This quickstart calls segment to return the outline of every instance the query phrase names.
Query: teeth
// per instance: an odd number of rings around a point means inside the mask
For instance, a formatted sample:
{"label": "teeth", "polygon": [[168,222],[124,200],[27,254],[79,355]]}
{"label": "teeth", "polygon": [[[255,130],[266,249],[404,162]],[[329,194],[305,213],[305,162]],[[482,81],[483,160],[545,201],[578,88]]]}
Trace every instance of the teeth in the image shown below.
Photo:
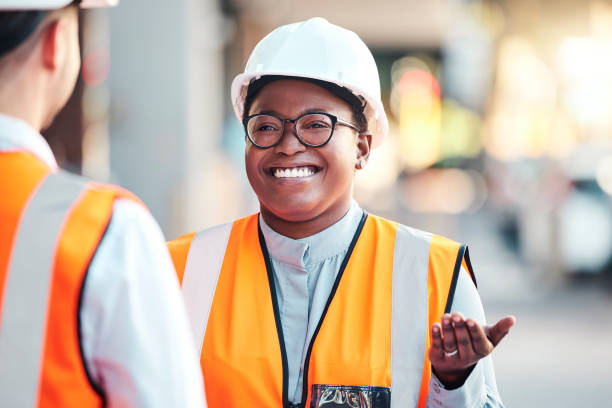
{"label": "teeth", "polygon": [[310,167],[297,167],[293,168],[288,168],[284,169],[278,168],[274,170],[274,176],[278,178],[296,178],[307,177],[314,174],[314,169]]}

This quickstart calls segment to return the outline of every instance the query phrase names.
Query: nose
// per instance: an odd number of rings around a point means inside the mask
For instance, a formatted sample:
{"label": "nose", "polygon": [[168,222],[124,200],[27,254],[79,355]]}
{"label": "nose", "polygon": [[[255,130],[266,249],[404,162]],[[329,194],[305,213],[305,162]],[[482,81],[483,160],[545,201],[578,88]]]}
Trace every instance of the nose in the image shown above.
{"label": "nose", "polygon": [[281,153],[287,155],[292,155],[306,150],[307,147],[301,143],[297,136],[295,123],[287,121],[284,126],[283,133],[279,142],[274,148],[274,152]]}

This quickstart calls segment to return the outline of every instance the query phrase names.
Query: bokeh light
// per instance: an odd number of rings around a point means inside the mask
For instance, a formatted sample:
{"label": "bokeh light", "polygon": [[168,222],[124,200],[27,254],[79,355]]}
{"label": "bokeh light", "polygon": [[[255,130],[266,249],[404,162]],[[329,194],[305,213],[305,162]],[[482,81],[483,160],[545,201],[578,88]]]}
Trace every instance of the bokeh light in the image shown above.
{"label": "bokeh light", "polygon": [[106,48],[101,46],[91,50],[85,54],[82,63],[82,74],[84,82],[88,86],[97,86],[106,80],[110,72],[111,63],[109,50]]}

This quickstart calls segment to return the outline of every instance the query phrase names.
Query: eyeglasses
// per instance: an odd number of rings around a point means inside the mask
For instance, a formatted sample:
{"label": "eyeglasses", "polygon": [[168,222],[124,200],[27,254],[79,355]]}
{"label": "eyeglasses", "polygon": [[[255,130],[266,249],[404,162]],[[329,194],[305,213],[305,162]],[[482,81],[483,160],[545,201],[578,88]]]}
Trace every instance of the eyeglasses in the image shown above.
{"label": "eyeglasses", "polygon": [[248,137],[252,144],[259,148],[265,149],[275,146],[280,142],[284,133],[285,122],[292,122],[295,126],[295,132],[298,139],[303,145],[310,147],[320,147],[328,143],[333,134],[336,124],[344,125],[359,132],[357,127],[350,123],[337,118],[336,116],[325,112],[311,112],[299,116],[293,119],[283,119],[273,115],[265,114],[257,114],[244,118],[243,123]]}

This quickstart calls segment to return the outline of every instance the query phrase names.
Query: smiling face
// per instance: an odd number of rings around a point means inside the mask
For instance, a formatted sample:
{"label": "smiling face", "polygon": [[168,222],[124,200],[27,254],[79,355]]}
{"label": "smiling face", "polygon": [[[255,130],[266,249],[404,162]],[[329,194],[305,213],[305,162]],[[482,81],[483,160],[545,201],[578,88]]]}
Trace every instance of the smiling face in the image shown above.
{"label": "smiling face", "polygon": [[[336,125],[332,138],[325,146],[314,148],[305,146],[299,142],[295,134],[295,125],[286,122],[284,135],[277,146],[266,149],[257,148],[247,140],[245,159],[248,179],[259,200],[262,214],[267,223],[279,233],[294,238],[309,236],[326,228],[341,218],[348,210],[351,201],[354,175],[356,166],[360,159],[367,159],[371,138],[367,133],[360,134],[347,126]],[[305,113],[315,111],[330,113],[345,121],[354,123],[350,105],[322,87],[302,80],[283,79],[269,83],[258,93],[250,107],[248,114],[268,113],[283,118],[295,118]]]}

